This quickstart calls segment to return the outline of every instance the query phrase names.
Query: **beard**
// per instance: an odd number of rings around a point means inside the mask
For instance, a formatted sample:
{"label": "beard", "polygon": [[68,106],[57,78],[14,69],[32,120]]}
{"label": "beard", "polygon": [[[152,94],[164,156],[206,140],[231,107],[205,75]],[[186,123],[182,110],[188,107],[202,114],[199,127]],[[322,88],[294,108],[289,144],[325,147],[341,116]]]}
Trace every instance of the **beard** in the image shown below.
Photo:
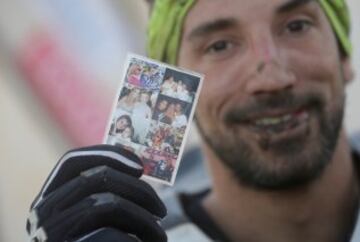
{"label": "beard", "polygon": [[[344,110],[345,95],[340,96],[329,109],[326,109],[326,100],[322,93],[313,91],[300,95],[296,95],[289,90],[275,95],[267,95],[245,106],[229,109],[223,116],[219,125],[215,125],[210,129],[205,129],[199,116],[195,119],[201,135],[203,139],[225,166],[229,168],[237,181],[241,184],[258,189],[287,189],[307,184],[315,180],[320,176],[331,161],[337,142],[342,125]],[[243,124],[249,117],[253,117],[266,111],[275,109],[286,110],[295,110],[301,106],[309,112],[311,118],[317,127],[311,126],[309,121],[306,131],[297,136],[275,142],[271,138],[271,132],[258,132],[260,137],[257,143],[251,142],[251,138],[247,137],[241,131],[238,124]]]}

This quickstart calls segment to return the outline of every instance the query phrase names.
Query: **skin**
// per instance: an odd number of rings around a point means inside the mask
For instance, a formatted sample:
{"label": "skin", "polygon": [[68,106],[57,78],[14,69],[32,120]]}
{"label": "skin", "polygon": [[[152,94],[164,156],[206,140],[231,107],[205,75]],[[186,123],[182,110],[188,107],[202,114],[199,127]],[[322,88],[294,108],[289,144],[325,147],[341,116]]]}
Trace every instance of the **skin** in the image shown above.
{"label": "skin", "polygon": [[133,106],[135,102],[139,99],[140,94],[140,90],[138,89],[132,89],[129,94],[125,96],[120,99],[119,104],[120,106],[124,104],[124,103],[128,106]]}
{"label": "skin", "polygon": [[175,112],[178,114],[176,115],[181,115],[182,113],[182,109],[181,104],[176,104],[175,107]]}
{"label": "skin", "polygon": [[125,118],[121,118],[117,121],[116,125],[117,129],[122,130],[126,128],[129,124],[127,120]]}
{"label": "skin", "polygon": [[161,100],[158,105],[158,109],[159,111],[163,111],[166,110],[168,103],[166,100]]}
{"label": "skin", "polygon": [[140,93],[141,92],[137,89],[133,89],[130,93],[129,95],[129,99],[133,101],[135,100],[139,97]]}
{"label": "skin", "polygon": [[174,78],[171,76],[167,78],[164,82],[164,83],[167,82],[165,83],[170,83],[174,82]]}
{"label": "skin", "polygon": [[145,103],[147,103],[150,99],[150,95],[147,93],[142,93],[140,96],[140,102]]}
{"label": "skin", "polygon": [[131,138],[133,134],[133,133],[130,127],[126,127],[122,133],[122,138]]}
{"label": "skin", "polygon": [[171,103],[170,103],[167,108],[165,112],[165,116],[166,116],[172,119],[174,118],[175,108],[175,104]]}
{"label": "skin", "polygon": [[130,68],[128,76],[134,75],[137,76],[141,73],[141,68],[140,66],[135,64],[136,65],[131,66],[131,70]]}
{"label": "skin", "polygon": [[[178,59],[178,65],[205,74],[204,86],[197,107],[196,118],[205,139],[239,142],[255,153],[259,165],[269,171],[282,174],[298,165],[293,163],[290,155],[276,150],[279,144],[291,143],[301,137],[303,142],[297,144],[296,156],[303,157],[316,151],[320,144],[320,123],[318,114],[308,109],[309,119],[301,125],[302,129],[271,133],[267,137],[269,144],[267,150],[261,145],[264,138],[260,133],[244,123],[226,123],[226,116],[232,110],[256,103],[261,99],[287,92],[301,97],[315,91],[322,99],[324,103],[322,110],[328,116],[342,108],[343,104],[345,86],[353,77],[349,58],[341,56],[334,34],[328,21],[318,4],[314,1],[304,1],[292,8],[280,8],[288,3],[301,2],[292,0],[198,0],[185,19]],[[341,127],[333,152],[322,171],[309,181],[284,189],[263,189],[240,182],[231,170],[208,143],[203,141],[203,148],[213,181],[212,191],[203,202],[204,207],[231,241],[273,241],[280,242],[297,241],[336,242],[345,241],[350,233],[358,201],[358,186],[348,143],[343,127]],[[270,109],[261,113],[260,117],[272,116],[287,111]],[[198,28],[220,20],[225,19],[232,24],[218,24],[216,28]],[[300,165],[315,161],[296,160]]]}

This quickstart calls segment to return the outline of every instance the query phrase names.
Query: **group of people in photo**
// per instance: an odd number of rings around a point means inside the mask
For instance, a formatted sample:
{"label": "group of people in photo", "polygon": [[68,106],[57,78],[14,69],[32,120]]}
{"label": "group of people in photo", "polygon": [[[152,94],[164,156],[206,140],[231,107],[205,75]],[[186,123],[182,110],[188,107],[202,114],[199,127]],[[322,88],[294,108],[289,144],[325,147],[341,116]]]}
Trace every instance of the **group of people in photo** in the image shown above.
{"label": "group of people in photo", "polygon": [[146,146],[156,150],[165,152],[173,154],[178,154],[180,148],[182,137],[183,137],[184,129],[177,129],[170,126],[161,124],[155,121],[153,121],[153,125],[147,136],[146,142]]}
{"label": "group of people in photo", "polygon": [[170,181],[171,179],[172,174],[174,170],[174,166],[167,160],[163,159],[157,162],[156,163],[153,170],[150,174],[155,177],[165,180]]}
{"label": "group of people in photo", "polygon": [[159,98],[156,106],[154,110],[153,119],[166,124],[170,125],[175,128],[181,128],[187,125],[188,120],[187,116],[184,112],[184,107],[182,103],[178,101],[170,99],[163,98]]}
{"label": "group of people in photo", "polygon": [[159,66],[142,63],[132,63],[129,68],[126,76],[126,80],[129,84],[140,87],[152,90],[158,90],[161,84],[163,73],[164,72]]}
{"label": "group of people in photo", "polygon": [[170,75],[165,77],[160,89],[162,94],[165,95],[175,98],[179,99],[186,102],[192,102],[193,98],[192,94],[189,90],[188,84],[186,84],[183,80],[179,79],[180,80],[174,80],[176,79],[172,76]]}
{"label": "group of people in photo", "polygon": [[144,174],[147,175],[167,181],[171,181],[172,176],[175,169],[175,165],[176,159],[171,155],[166,155],[165,153],[153,150],[148,148],[143,152],[141,157],[144,163]]}
{"label": "group of people in photo", "polygon": [[153,93],[147,90],[134,87],[132,88],[124,88],[116,106],[115,117],[119,117],[125,114],[128,115],[131,119],[134,130],[134,134],[132,138],[133,142],[143,143],[147,132],[149,128],[151,120],[152,112],[152,105],[151,98]]}

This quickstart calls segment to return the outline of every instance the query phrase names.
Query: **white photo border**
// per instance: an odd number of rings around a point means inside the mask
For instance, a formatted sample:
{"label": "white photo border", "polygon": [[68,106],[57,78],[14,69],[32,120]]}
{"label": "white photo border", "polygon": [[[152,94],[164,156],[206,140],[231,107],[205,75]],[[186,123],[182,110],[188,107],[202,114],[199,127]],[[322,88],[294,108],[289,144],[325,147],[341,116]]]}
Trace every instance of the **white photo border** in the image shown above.
{"label": "white photo border", "polygon": [[171,186],[173,186],[175,182],[176,177],[180,163],[185,147],[187,139],[191,129],[191,124],[193,120],[197,103],[199,98],[203,83],[204,75],[196,72],[178,67],[164,63],[137,54],[131,53],[127,53],[121,76],[121,80],[117,89],[116,93],[116,97],[112,105],[110,115],[107,123],[103,140],[103,144],[107,144],[108,135],[111,127],[119,97],[122,90],[125,86],[126,78],[128,69],[130,66],[132,59],[136,59],[161,66],[167,68],[189,75],[199,78],[199,81],[195,95],[191,105],[191,111],[188,118],[187,123],[182,141],[177,156],[176,160],[176,164],[172,173],[170,181],[163,180],[149,175],[144,175],[140,178],[150,181],[152,181]]}

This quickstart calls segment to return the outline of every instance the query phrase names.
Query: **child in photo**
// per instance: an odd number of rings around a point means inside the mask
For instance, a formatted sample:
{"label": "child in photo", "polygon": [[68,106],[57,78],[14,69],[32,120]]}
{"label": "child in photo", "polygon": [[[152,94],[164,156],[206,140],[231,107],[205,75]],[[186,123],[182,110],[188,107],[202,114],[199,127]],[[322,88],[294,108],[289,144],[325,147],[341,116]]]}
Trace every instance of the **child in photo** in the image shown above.
{"label": "child in photo", "polygon": [[124,141],[128,142],[132,142],[132,140],[134,133],[134,128],[131,126],[129,126],[125,128],[120,134],[119,138]]}

